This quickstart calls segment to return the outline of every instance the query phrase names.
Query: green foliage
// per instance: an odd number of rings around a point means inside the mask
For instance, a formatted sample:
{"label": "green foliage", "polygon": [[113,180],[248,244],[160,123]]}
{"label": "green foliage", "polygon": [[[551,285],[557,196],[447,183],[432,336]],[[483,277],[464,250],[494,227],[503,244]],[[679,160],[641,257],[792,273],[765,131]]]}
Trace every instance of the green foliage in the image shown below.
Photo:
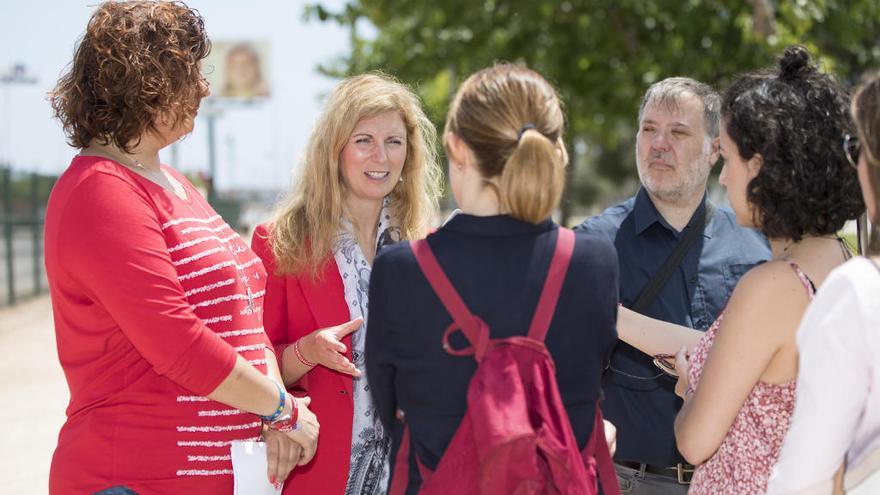
{"label": "green foliage", "polygon": [[[787,44],[802,43],[819,56],[824,67],[851,84],[866,68],[877,67],[880,60],[880,3],[875,0],[608,0],[569,0],[556,2],[528,0],[350,0],[341,12],[331,12],[320,5],[307,6],[306,16],[322,21],[336,22],[351,29],[352,51],[320,69],[328,75],[340,76],[381,69],[418,88],[435,122],[441,125],[455,85],[475,71],[500,60],[524,63],[543,74],[559,88],[567,107],[570,140],[577,139],[586,151],[577,162],[571,189],[578,203],[590,204],[632,180],[635,170],[632,148],[638,103],[648,84],[669,76],[689,76],[722,88],[739,73],[770,64]],[[773,32],[761,28],[759,7],[764,7]]]}

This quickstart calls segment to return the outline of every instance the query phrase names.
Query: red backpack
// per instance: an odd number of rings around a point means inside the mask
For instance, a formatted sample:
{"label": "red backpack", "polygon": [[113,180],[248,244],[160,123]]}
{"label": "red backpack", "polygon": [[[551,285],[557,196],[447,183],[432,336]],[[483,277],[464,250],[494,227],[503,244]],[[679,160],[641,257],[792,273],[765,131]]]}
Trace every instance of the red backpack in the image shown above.
{"label": "red backpack", "polygon": [[[569,495],[598,494],[597,467],[605,495],[619,495],[620,490],[605,438],[601,413],[598,402],[592,433],[583,452],[579,452],[556,382],[554,363],[544,343],[574,246],[574,232],[559,227],[555,250],[544,286],[527,336],[491,339],[485,322],[471,313],[442,270],[425,240],[413,241],[411,245],[417,261],[431,286],[454,320],[442,337],[444,349],[452,355],[474,355],[479,365],[469,385],[467,399],[468,407],[462,421],[435,471],[431,472],[415,458],[423,481],[419,493],[425,495],[477,494],[490,495],[562,494]],[[388,495],[404,495],[408,482],[410,449],[408,428],[405,429]],[[449,346],[449,336],[460,329],[472,346],[457,350]]]}

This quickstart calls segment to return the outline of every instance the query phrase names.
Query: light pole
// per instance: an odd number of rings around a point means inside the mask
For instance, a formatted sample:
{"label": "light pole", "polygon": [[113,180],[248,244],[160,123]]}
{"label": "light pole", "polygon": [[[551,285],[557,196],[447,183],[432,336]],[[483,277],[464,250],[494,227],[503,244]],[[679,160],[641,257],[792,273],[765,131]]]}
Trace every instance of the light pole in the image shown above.
{"label": "light pole", "polygon": [[[21,63],[17,63],[0,76],[0,83],[3,87],[3,124],[2,135],[7,137],[0,149],[0,170],[3,176],[4,189],[3,206],[3,226],[5,250],[5,263],[7,279],[7,301],[10,305],[14,304],[16,299],[15,288],[14,263],[14,227],[15,221],[12,210],[12,173],[7,142],[12,142],[9,138],[11,127],[10,123],[11,113],[9,94],[11,85],[34,85],[37,81],[35,77],[28,75],[25,65]],[[39,229],[34,228],[35,246],[38,241]],[[40,260],[35,258],[35,277],[39,268]],[[38,279],[35,279],[35,284],[39,284]]]}
{"label": "light pole", "polygon": [[209,182],[207,190],[207,201],[214,206],[216,198],[216,190],[215,190],[217,166],[216,151],[216,132],[215,127],[217,118],[222,115],[222,111],[214,97],[205,98],[203,115],[205,115],[207,127],[208,153],[208,170]]}

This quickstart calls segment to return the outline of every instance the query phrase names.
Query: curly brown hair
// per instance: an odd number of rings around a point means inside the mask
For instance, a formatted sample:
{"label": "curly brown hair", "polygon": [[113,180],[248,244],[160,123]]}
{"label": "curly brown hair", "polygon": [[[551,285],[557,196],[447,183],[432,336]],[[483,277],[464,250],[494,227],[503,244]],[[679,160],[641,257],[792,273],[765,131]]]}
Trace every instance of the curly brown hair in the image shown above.
{"label": "curly brown hair", "polygon": [[201,98],[207,95],[199,64],[210,52],[211,47],[201,15],[181,2],[149,1],[108,1],[99,5],[91,17],[86,30],[76,49],[72,62],[49,95],[55,116],[60,120],[70,145],[81,149],[94,141],[103,144],[112,144],[126,152],[138,144],[143,134],[157,131],[156,124],[161,121],[175,127],[196,114]]}
{"label": "curly brown hair", "polygon": [[761,232],[769,238],[800,240],[806,236],[823,236],[837,233],[847,220],[856,218],[864,209],[856,172],[848,163],[841,145],[844,135],[855,132],[849,109],[849,96],[832,76],[819,71],[805,47],[794,45],[785,49],[775,68],[756,71],[740,77],[724,93],[721,110],[724,127],[744,161],[759,153],[764,160],[759,172],[748,185],[747,199],[755,208],[755,222]]}

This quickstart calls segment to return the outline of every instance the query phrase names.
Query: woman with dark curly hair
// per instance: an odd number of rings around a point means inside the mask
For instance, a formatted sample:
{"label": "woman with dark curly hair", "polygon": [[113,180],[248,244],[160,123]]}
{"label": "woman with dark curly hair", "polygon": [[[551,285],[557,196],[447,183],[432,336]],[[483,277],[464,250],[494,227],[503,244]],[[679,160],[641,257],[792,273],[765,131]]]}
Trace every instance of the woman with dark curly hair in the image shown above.
{"label": "woman with dark curly hair", "polygon": [[853,98],[852,110],[858,132],[845,138],[844,147],[851,164],[857,168],[863,196],[873,228],[867,256],[855,258],[833,271],[806,313],[798,332],[799,370],[797,384],[798,395],[790,428],[768,489],[771,494],[828,494],[837,489],[851,495],[880,494],[880,360],[880,300],[876,297],[880,290],[880,212],[880,81],[880,73],[875,73],[866,79]]}
{"label": "woman with dark curly hair", "polygon": [[211,48],[200,15],[179,2],[105,2],[96,9],[76,50],[72,64],[51,94],[52,105],[73,147],[81,149],[53,188],[45,216],[45,258],[54,314],[58,354],[68,382],[71,397],[50,470],[50,493],[88,493],[123,484],[141,494],[178,493],[233,493],[232,445],[234,441],[266,439],[268,480],[282,482],[295,465],[308,462],[316,449],[318,426],[306,399],[294,399],[284,390],[272,346],[262,328],[262,299],[267,274],[259,259],[205,201],[183,175],[159,162],[159,150],[192,131],[200,100],[209,94],[199,66]]}
{"label": "woman with dark curly hair", "polygon": [[[796,329],[819,284],[851,255],[837,234],[847,220],[857,217],[863,210],[856,173],[848,163],[839,141],[854,128],[848,110],[848,96],[831,76],[817,71],[803,46],[787,47],[776,68],[753,72],[736,80],[726,91],[722,103],[721,155],[725,163],[719,182],[724,185],[739,224],[760,230],[769,239],[773,258],[742,276],[725,308],[705,334],[629,313],[620,317],[618,328],[620,338],[650,354],[677,352],[675,367],[679,380],[675,392],[685,400],[674,424],[678,449],[687,460],[696,465],[689,494],[764,494],[771,468],[775,463],[793,411],[797,368]],[[660,343],[655,331],[660,327],[676,327],[673,338]]]}

